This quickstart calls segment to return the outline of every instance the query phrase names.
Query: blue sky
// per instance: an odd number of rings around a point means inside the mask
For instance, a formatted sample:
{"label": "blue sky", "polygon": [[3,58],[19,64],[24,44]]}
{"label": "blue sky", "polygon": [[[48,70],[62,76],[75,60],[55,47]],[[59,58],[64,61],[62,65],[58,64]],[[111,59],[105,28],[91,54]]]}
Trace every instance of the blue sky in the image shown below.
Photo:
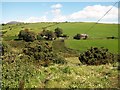
{"label": "blue sky", "polygon": [[[44,22],[51,21],[49,22],[60,21],[95,21],[99,19],[106,11],[110,9],[115,2],[2,2],[2,22],[15,21],[33,22]],[[111,11],[108,15],[107,17],[107,14],[104,20],[103,18],[103,22],[117,22],[117,15],[118,11],[117,4]]]}

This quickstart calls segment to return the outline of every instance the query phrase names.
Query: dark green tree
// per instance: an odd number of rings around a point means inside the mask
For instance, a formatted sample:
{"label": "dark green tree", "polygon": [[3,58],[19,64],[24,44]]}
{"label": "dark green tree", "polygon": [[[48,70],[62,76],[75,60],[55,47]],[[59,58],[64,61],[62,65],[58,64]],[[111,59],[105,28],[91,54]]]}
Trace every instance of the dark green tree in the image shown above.
{"label": "dark green tree", "polygon": [[45,34],[45,35],[47,38],[45,39],[49,40],[53,40],[55,37],[55,33],[52,31],[47,30]]}
{"label": "dark green tree", "polygon": [[61,28],[57,27],[55,30],[55,33],[57,37],[59,37],[63,34],[63,30]]}
{"label": "dark green tree", "polygon": [[80,36],[80,34],[76,34],[73,38],[78,40],[81,39]]}
{"label": "dark green tree", "polygon": [[36,38],[35,37],[35,33],[30,31],[27,29],[23,30],[21,30],[18,35],[19,39],[22,39],[28,42],[30,41],[34,41]]}
{"label": "dark green tree", "polygon": [[40,32],[37,36],[37,40],[43,40],[44,39],[42,35],[41,34]]}
{"label": "dark green tree", "polygon": [[38,37],[36,38],[41,39],[43,38],[47,40],[52,40],[56,38],[56,36],[54,32],[53,31],[45,30],[44,30],[36,36]]}

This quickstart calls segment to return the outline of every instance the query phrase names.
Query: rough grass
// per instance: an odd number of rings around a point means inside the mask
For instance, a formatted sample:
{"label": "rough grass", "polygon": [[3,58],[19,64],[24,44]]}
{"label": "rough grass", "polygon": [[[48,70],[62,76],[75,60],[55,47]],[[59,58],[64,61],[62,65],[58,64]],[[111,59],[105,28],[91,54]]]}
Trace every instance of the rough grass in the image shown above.
{"label": "rough grass", "polygon": [[[50,66],[46,67],[40,66],[38,63],[26,62],[17,63],[19,62],[17,61],[8,65],[7,66],[7,67],[3,64],[3,68],[8,68],[11,72],[7,72],[5,71],[3,72],[9,73],[9,80],[4,78],[2,78],[4,81],[5,86],[7,86],[7,84],[12,88],[13,88],[17,87],[19,83],[19,79],[16,78],[19,78],[14,75],[21,74],[23,75],[18,77],[20,77],[20,79],[25,75],[26,78],[24,78],[26,82],[25,81],[24,87],[27,88],[117,88],[118,86],[118,78],[117,63],[113,64],[109,64],[96,66],[90,66],[82,65],[79,61],[77,57],[68,57],[70,58],[66,58],[66,60],[68,63],[63,65],[57,64],[51,64]],[[16,79],[16,81],[12,81],[14,80],[12,78]],[[16,72],[14,72],[18,69],[20,69]],[[18,61],[20,62],[20,60]],[[19,70],[19,74],[18,72]],[[19,58],[19,55],[18,56]],[[15,63],[17,64],[14,64]]]}
{"label": "rough grass", "polygon": [[[111,64],[96,66],[77,65],[76,65],[78,59],[74,58],[67,58],[67,60],[69,64],[65,65],[52,65],[48,67],[41,67],[39,70],[41,71],[40,75],[36,75],[39,76],[36,78],[40,78],[37,82],[41,82],[39,86],[35,86],[38,88],[38,87],[40,88],[44,88],[42,87],[47,88],[117,88],[118,82],[117,77],[118,75],[117,68],[113,67],[113,65]],[[76,64],[75,62],[73,63],[69,61],[74,61],[72,60],[76,61]],[[31,87],[31,85],[27,85],[27,87]],[[31,82],[35,83],[35,81],[30,80],[32,81]],[[33,85],[35,85],[34,83]]]}
{"label": "rough grass", "polygon": [[48,81],[45,86],[47,88],[116,88],[118,84],[117,77],[118,73],[116,68],[115,70],[112,64],[96,66],[77,65],[76,64],[80,63],[78,59],[75,57],[76,58],[71,57],[73,58],[67,58],[68,64],[69,65],[61,65],[63,66],[57,65],[48,67],[44,70],[48,70],[46,71],[51,72],[49,76],[51,77]]}

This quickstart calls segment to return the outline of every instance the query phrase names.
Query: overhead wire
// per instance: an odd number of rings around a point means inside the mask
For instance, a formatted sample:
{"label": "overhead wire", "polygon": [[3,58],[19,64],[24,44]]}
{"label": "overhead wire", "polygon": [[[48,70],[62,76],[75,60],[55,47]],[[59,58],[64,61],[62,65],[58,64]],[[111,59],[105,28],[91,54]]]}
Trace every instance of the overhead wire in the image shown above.
{"label": "overhead wire", "polygon": [[119,2],[115,2],[111,8],[101,17],[100,16],[100,20],[99,18],[96,23],[91,26],[85,33],[87,34],[89,30],[90,31],[93,27],[94,28],[95,25],[98,24],[99,21],[111,11],[114,6],[118,3],[120,2],[118,1]]}

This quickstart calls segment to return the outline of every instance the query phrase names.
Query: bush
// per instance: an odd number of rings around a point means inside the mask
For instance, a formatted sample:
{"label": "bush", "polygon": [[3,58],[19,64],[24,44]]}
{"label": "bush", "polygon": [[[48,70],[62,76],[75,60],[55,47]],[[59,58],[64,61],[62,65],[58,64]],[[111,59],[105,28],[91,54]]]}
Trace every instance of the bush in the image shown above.
{"label": "bush", "polygon": [[82,39],[81,38],[80,34],[75,35],[73,38],[78,40]]}
{"label": "bush", "polygon": [[64,57],[57,55],[55,55],[53,59],[53,63],[60,64],[66,64],[68,62],[66,61],[65,61]]}
{"label": "bush", "polygon": [[28,42],[30,41],[34,41],[36,38],[35,37],[35,33],[33,32],[31,32],[27,29],[23,30],[21,30],[18,35],[19,39],[22,39]]}
{"label": "bush", "polygon": [[40,42],[37,41],[33,43],[29,43],[23,50],[23,52],[24,54],[34,58],[34,60],[41,61],[50,61],[57,64],[62,63],[64,63],[64,58],[59,57],[55,52],[54,54],[52,47],[46,42],[42,42],[38,41]]}
{"label": "bush", "polygon": [[55,33],[52,31],[47,30],[43,30],[42,32],[37,35],[37,39],[39,40],[44,39],[48,40],[52,40],[56,38]]}
{"label": "bush", "polygon": [[111,36],[112,37],[107,37],[107,39],[117,39],[117,37]]}
{"label": "bush", "polygon": [[63,30],[61,28],[57,27],[55,30],[55,33],[57,37],[59,37],[63,34]]}
{"label": "bush", "polygon": [[81,63],[89,65],[99,65],[103,64],[112,63],[116,60],[114,60],[115,58],[115,56],[111,53],[107,51],[109,50],[102,47],[100,48],[95,47],[91,47],[91,49],[90,49],[85,52],[80,54],[79,59]]}
{"label": "bush", "polygon": [[41,34],[38,34],[37,36],[37,40],[43,40],[44,39]]}

